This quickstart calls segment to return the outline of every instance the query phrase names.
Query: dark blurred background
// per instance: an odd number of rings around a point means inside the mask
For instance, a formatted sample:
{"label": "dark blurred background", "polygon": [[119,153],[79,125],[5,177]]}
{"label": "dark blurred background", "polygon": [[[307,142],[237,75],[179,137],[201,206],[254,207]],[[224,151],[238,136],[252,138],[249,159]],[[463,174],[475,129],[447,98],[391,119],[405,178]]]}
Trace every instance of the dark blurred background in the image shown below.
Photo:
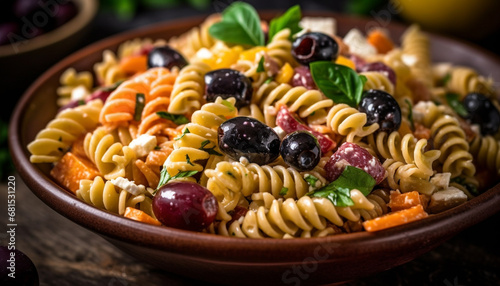
{"label": "dark blurred background", "polygon": [[[38,57],[44,57],[44,53],[23,60],[21,64],[15,68],[0,66],[0,71],[11,76],[0,76],[0,94],[3,101],[0,114],[0,175],[5,178],[5,173],[11,171],[6,142],[8,122],[15,104],[29,86],[39,75],[68,54],[106,37],[129,30],[165,21],[220,12],[233,1],[229,0],[101,0],[98,12],[90,26],[87,35],[70,51],[59,54],[49,63],[42,65],[37,64]],[[500,225],[500,216],[496,215],[488,220],[473,227],[434,250],[411,262],[404,265],[369,278],[353,281],[350,285],[444,285],[448,286],[469,285],[500,285],[500,235],[491,227]],[[465,1],[461,0],[421,0],[395,0],[395,4],[410,5],[400,13],[391,13],[391,21],[403,22],[408,21],[419,21],[426,30],[433,31],[472,42],[496,54],[500,53],[498,22],[500,18],[494,14],[499,12],[487,5],[497,5],[500,1],[490,0]],[[386,0],[332,0],[328,1],[312,0],[291,1],[277,0],[245,0],[257,9],[270,9],[283,10],[295,4],[300,4],[303,11],[333,11],[365,17],[378,17],[385,21],[385,13],[394,7]],[[168,275],[148,266],[142,266],[144,278],[154,281],[168,280]],[[198,282],[176,277],[177,285],[190,285]],[[493,14],[482,14],[481,21],[469,15],[480,14],[479,6]],[[78,277],[67,277],[69,285],[78,285]],[[0,9],[8,1],[1,0]],[[449,4],[458,10],[451,10]],[[34,74],[24,71],[36,71]],[[124,261],[134,261],[129,258]],[[87,285],[100,285],[91,283]]]}

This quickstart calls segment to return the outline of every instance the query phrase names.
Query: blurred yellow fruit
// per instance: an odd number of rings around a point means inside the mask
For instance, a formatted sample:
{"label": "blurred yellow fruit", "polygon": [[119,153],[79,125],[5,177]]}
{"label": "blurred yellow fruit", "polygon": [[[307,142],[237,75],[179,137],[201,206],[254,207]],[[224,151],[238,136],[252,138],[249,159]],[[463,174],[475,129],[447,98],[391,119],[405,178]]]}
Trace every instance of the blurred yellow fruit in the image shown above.
{"label": "blurred yellow fruit", "polygon": [[477,39],[485,36],[496,30],[500,25],[500,18],[498,14],[500,10],[500,1],[496,0],[391,0],[395,10],[399,11],[402,17],[408,21],[420,24],[424,29],[453,34],[466,37],[473,39]]}

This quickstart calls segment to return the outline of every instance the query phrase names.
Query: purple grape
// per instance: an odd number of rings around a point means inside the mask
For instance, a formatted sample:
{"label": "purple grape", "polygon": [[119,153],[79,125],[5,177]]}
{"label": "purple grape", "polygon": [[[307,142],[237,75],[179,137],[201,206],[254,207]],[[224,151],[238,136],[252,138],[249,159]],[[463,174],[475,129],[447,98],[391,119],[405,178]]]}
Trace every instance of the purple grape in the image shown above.
{"label": "purple grape", "polygon": [[308,89],[316,89],[316,86],[313,79],[312,78],[310,70],[308,66],[299,66],[294,69],[294,74],[292,78],[292,86],[296,87],[297,86],[303,86]]}
{"label": "purple grape", "polygon": [[77,8],[73,2],[69,2],[64,4],[59,5],[58,11],[57,12],[54,17],[55,19],[55,24],[57,28],[70,20],[77,15]]}
{"label": "purple grape", "polygon": [[[17,23],[13,22],[9,22],[5,23],[0,23],[0,45],[10,44],[9,34],[13,33],[19,35],[19,26]],[[16,37],[12,38],[14,40],[15,38]]]}
{"label": "purple grape", "polygon": [[26,17],[31,18],[32,15],[35,11],[40,9],[39,0],[16,0],[13,6],[13,11],[15,16],[19,19],[23,18],[21,17]]}
{"label": "purple grape", "polygon": [[395,85],[396,83],[396,75],[394,71],[389,67],[383,63],[381,62],[374,62],[372,63],[368,63],[361,67],[360,72],[374,71],[382,73],[387,76],[390,81]]}
{"label": "purple grape", "polygon": [[[22,252],[16,249],[11,251],[7,246],[0,246],[0,285],[39,285],[39,278],[37,270],[35,266],[29,257]],[[14,275],[14,278],[11,276]]]}
{"label": "purple grape", "polygon": [[196,183],[185,181],[175,181],[167,184],[161,187],[153,198],[153,211],[157,219],[165,226],[181,229],[199,231],[209,226],[215,219],[218,209],[218,202],[214,195],[207,189]]}

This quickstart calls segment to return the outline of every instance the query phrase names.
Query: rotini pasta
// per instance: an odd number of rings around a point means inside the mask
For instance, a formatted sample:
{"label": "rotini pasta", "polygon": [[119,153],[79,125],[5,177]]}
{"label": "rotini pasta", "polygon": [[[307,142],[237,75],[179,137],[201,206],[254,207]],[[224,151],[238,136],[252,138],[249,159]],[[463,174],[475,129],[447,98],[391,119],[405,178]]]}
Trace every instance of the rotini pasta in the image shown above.
{"label": "rotini pasta", "polygon": [[54,120],[50,121],[44,129],[39,132],[33,142],[28,145],[28,149],[31,153],[30,160],[33,163],[52,163],[58,161],[69,148],[74,141],[79,137],[96,128],[98,124],[98,118],[102,108],[102,101],[96,100],[84,105],[71,109],[64,110],[59,113]]}
{"label": "rotini pasta", "polygon": [[120,190],[110,181],[105,181],[99,175],[93,180],[80,180],[80,186],[75,195],[80,199],[99,208],[121,215],[124,214],[126,207],[134,207],[138,204],[142,203],[146,198],[144,194],[134,196],[124,190]]}
{"label": "rotini pasta", "polygon": [[[224,26],[228,19],[214,14],[200,25],[175,38],[165,39],[134,39],[121,44],[116,51],[104,50],[102,61],[95,64],[93,73],[69,69],[61,75],[61,86],[56,92],[60,106],[68,103],[28,146],[32,163],[55,163],[51,176],[82,200],[101,209],[127,217],[125,209],[132,206],[143,217],[151,216],[166,226],[173,226],[165,218],[176,214],[153,209],[153,202],[190,205],[181,212],[206,214],[201,224],[193,226],[187,219],[185,228],[213,234],[246,238],[315,238],[372,229],[366,225],[378,218],[412,205],[415,201],[398,204],[396,198],[417,198],[422,212],[438,212],[447,209],[446,201],[456,198],[454,206],[480,193],[486,184],[496,182],[500,174],[500,131],[493,127],[482,135],[483,123],[463,113],[475,113],[460,101],[471,92],[484,94],[489,108],[500,109],[492,80],[481,75],[474,68],[432,63],[429,37],[416,26],[409,27],[401,38],[401,43],[379,48],[380,43],[356,30],[348,36],[315,34],[327,43],[336,42],[340,50],[317,60],[311,32],[321,32],[312,27],[293,36],[290,27],[268,32],[271,38],[262,40],[264,32],[251,41],[234,42],[209,31],[213,23]],[[148,67],[149,52],[165,44],[184,56],[188,63],[180,68]],[[168,192],[185,192],[189,186],[190,203],[178,200]],[[203,209],[195,203],[203,195]],[[385,94],[383,103],[376,94]],[[311,56],[307,61],[297,55]]]}

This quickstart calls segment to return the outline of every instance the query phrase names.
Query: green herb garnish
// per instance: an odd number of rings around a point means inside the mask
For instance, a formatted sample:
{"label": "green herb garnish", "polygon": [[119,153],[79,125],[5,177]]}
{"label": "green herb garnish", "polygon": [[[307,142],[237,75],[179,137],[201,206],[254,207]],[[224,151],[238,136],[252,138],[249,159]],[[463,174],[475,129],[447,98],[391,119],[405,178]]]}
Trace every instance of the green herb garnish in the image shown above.
{"label": "green herb garnish", "polygon": [[299,24],[302,17],[301,10],[299,5],[296,5],[289,8],[284,14],[279,17],[272,19],[270,22],[268,37],[270,42],[276,34],[282,30],[287,28],[291,30],[290,39],[291,39],[293,35],[301,31],[302,30]]}
{"label": "green herb garnish", "polygon": [[322,92],[336,103],[345,103],[352,107],[356,108],[361,100],[363,93],[363,88],[366,81],[366,77],[362,75],[358,75],[353,69],[342,65],[338,65],[328,61],[317,61],[310,64],[311,75],[315,83]]}
{"label": "green herb garnish", "polygon": [[134,119],[135,121],[139,121],[141,120],[142,112],[144,108],[145,104],[145,95],[142,93],[137,93],[136,96],[136,102],[134,115]]}
{"label": "green herb garnish", "polygon": [[314,187],[315,187],[317,182],[319,179],[316,177],[312,175],[308,174],[307,174],[304,179],[309,185],[309,186]]}
{"label": "green herb garnish", "polygon": [[221,102],[224,106],[228,107],[230,112],[233,112],[235,109],[234,105],[230,102],[224,99],[224,100],[221,101]]}
{"label": "green herb garnish", "polygon": [[255,46],[263,46],[265,41],[264,34],[260,25],[260,19],[255,9],[249,4],[237,1],[233,3],[223,11],[221,21],[210,26],[209,31],[210,35],[215,38],[231,44],[237,44]]}
{"label": "green herb garnish", "polygon": [[184,137],[187,133],[191,133],[190,132],[188,128],[186,128],[182,131],[184,132],[178,137],[174,138],[175,141],[179,140]]}
{"label": "green herb garnish", "polygon": [[355,167],[347,166],[342,173],[336,180],[325,186],[307,194],[312,197],[323,197],[329,199],[335,206],[344,207],[355,205],[350,196],[350,191],[354,189],[358,190],[366,196],[371,192],[376,183],[375,179],[372,176],[361,169]]}
{"label": "green herb garnish", "polygon": [[160,146],[156,146],[155,145],[154,150],[161,150],[161,147]]}
{"label": "green herb garnish", "polygon": [[447,84],[451,79],[451,74],[449,73],[447,74],[442,78],[441,82],[443,86]]}
{"label": "green herb garnish", "polygon": [[164,111],[156,112],[156,114],[162,118],[169,120],[173,122],[177,125],[180,125],[188,123],[189,121],[184,115],[174,114],[169,113]]}
{"label": "green herb garnish", "polygon": [[415,127],[413,117],[412,103],[407,99],[405,99],[405,103],[407,104],[409,108],[408,119],[410,123],[411,127],[411,130],[414,131],[415,129]]}
{"label": "green herb garnish", "polygon": [[265,82],[264,80],[264,84],[268,84],[272,82],[273,81],[273,77],[269,77],[268,80],[267,78]]}
{"label": "green herb garnish", "polygon": [[288,188],[286,187],[282,187],[279,193],[279,195],[283,196],[287,195],[288,191]]}
{"label": "green herb garnish", "polygon": [[172,176],[168,173],[166,166],[164,165],[161,171],[159,183],[157,188],[153,194],[154,195],[160,188],[161,187],[166,184],[170,181],[174,179],[188,177],[192,176],[198,173],[198,171],[179,171],[176,175]]}
{"label": "green herb garnish", "polygon": [[201,143],[201,147],[199,149],[204,151],[211,155],[222,156],[223,156],[222,154],[216,151],[215,150],[216,145],[210,148],[205,148],[205,146],[209,144],[212,141],[208,140],[206,140]]}
{"label": "green herb garnish", "polygon": [[448,104],[456,113],[462,117],[466,117],[468,116],[468,112],[460,101],[460,97],[458,94],[452,93],[447,93],[446,95],[446,99]]}
{"label": "green herb garnish", "polygon": [[264,64],[264,57],[263,55],[259,61],[258,66],[256,72],[263,72],[265,71]]}
{"label": "green herb garnish", "polygon": [[83,100],[78,100],[78,104],[79,106],[84,105],[87,103]]}
{"label": "green herb garnish", "polygon": [[186,161],[189,165],[194,166],[194,164],[192,163],[188,154],[186,154]]}
{"label": "green herb garnish", "polygon": [[463,177],[456,177],[452,179],[451,178],[450,182],[456,183],[465,187],[472,195],[476,196],[480,194],[479,190],[476,188],[478,187],[473,184],[467,183],[465,178]]}

